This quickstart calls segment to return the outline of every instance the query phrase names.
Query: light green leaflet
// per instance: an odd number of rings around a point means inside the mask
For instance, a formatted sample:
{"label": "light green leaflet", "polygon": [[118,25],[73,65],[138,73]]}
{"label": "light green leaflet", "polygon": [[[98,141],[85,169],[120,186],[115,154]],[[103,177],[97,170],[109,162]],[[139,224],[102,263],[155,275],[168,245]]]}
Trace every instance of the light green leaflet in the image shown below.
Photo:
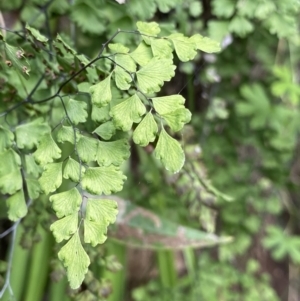
{"label": "light green leaflet", "polygon": [[156,137],[156,135],[158,131],[158,127],[156,122],[151,112],[149,112],[139,124],[135,130],[133,134],[133,141],[137,144],[144,147],[148,145],[149,143],[154,141]]}
{"label": "light green leaflet", "polygon": [[87,169],[83,177],[82,182],[82,188],[93,194],[99,195],[104,194],[108,195],[114,192],[122,191],[124,181],[126,180],[126,176],[123,175],[119,168],[112,165],[108,166],[96,167],[91,167]]}
{"label": "light green leaflet", "polygon": [[26,177],[26,183],[28,194],[30,199],[34,200],[38,198],[41,192],[41,188],[39,183],[37,179],[33,178]]}
{"label": "light green leaflet", "polygon": [[219,52],[221,49],[220,45],[218,42],[211,39],[207,37],[204,37],[199,34],[195,34],[189,39],[192,41],[196,44],[197,49],[207,53],[212,53]]}
{"label": "light green leaflet", "polygon": [[64,240],[67,240],[77,231],[78,227],[78,212],[76,212],[71,215],[69,215],[59,220],[58,220],[51,224],[50,229],[52,231],[57,243],[59,243]]}
{"label": "light green leaflet", "polygon": [[48,194],[55,191],[58,187],[59,188],[62,182],[62,162],[57,162],[59,163],[51,163],[44,166],[44,171],[42,175],[39,180],[41,187],[45,194]]}
{"label": "light green leaflet", "polygon": [[143,22],[139,21],[136,23],[138,30],[142,35],[143,40],[148,44],[152,43],[151,42],[151,37],[156,37],[159,32],[160,32],[160,28],[157,22]]}
{"label": "light green leaflet", "polygon": [[108,225],[115,222],[117,213],[118,213],[117,207],[117,203],[112,200],[98,199],[87,199],[86,214],[84,221],[84,239],[85,243],[91,243],[92,246],[96,246],[98,244],[104,243],[107,237],[106,234]]}
{"label": "light green leaflet", "polygon": [[78,183],[80,180],[85,171],[85,167],[79,164],[80,163],[70,157],[69,158],[64,168],[63,174],[63,178],[72,180],[74,182]]}
{"label": "light green leaflet", "polygon": [[56,159],[59,159],[61,156],[61,151],[60,149],[54,141],[50,133],[46,133],[41,140],[36,151],[35,150],[34,156],[35,160],[41,165],[44,165],[48,163],[52,162]]}
{"label": "light green leaflet", "polygon": [[68,114],[68,116],[73,124],[76,125],[79,123],[84,123],[86,120],[88,115],[87,112],[87,105],[86,103],[82,101],[78,101],[73,99],[69,99],[66,104],[66,110]]}
{"label": "light green leaflet", "polygon": [[22,178],[20,170],[21,161],[20,157],[14,150],[10,149],[8,149],[1,153],[0,154],[1,159],[0,170],[0,189],[1,193],[6,194],[12,194],[21,189],[22,187]]}
{"label": "light green leaflet", "polygon": [[6,201],[7,207],[8,205],[8,216],[11,221],[16,221],[26,215],[28,210],[26,204],[23,191],[21,188],[21,190],[9,197]]}
{"label": "light green leaflet", "polygon": [[122,140],[112,141],[108,142],[98,141],[98,146],[96,158],[97,161],[100,166],[108,166],[112,164],[116,166],[118,166],[122,164],[125,160],[129,158],[130,154],[129,149],[130,147],[127,139],[120,139]]}
{"label": "light green leaflet", "polygon": [[80,136],[80,138],[77,144],[77,150],[81,160],[84,162],[86,162],[95,161],[95,157],[97,149],[97,141],[96,139],[84,136]]}
{"label": "light green leaflet", "polygon": [[16,169],[5,175],[1,177],[0,178],[0,190],[2,194],[10,194],[10,195],[14,193],[22,188],[22,178],[21,173],[19,169]]}
{"label": "light green leaflet", "polygon": [[185,99],[180,95],[170,95],[172,96],[156,97],[152,98],[153,105],[156,111],[160,114],[166,114],[175,111],[175,110],[184,108]]}
{"label": "light green leaflet", "polygon": [[149,61],[149,63],[143,67],[136,73],[138,85],[140,89],[143,93],[151,94],[155,92],[159,92],[164,81],[169,81],[175,74],[174,69],[175,71],[176,67],[171,60],[167,59],[160,59],[154,58]]}
{"label": "light green leaflet", "polygon": [[192,40],[189,38],[182,35],[183,34],[175,33],[177,34],[173,34],[168,37],[172,42],[174,46],[176,53],[178,57],[181,61],[186,62],[191,60],[194,59],[197,53],[196,49],[196,43]]}
{"label": "light green leaflet", "polygon": [[76,188],[75,187],[71,189],[60,193],[59,193],[52,195],[49,199],[51,203],[52,201],[52,206],[55,211],[58,218],[60,218],[64,216],[67,216],[79,211],[81,203],[82,203],[82,198],[80,194]]}
{"label": "light green leaflet", "polygon": [[0,127],[0,152],[1,152],[5,149],[11,146],[13,142],[14,138],[14,134],[9,130],[1,126]]}
{"label": "light green leaflet", "polygon": [[110,43],[109,45],[108,43],[108,48],[114,52],[117,53],[121,53],[125,54],[129,52],[129,48],[128,48],[123,45],[119,43]]}
{"label": "light green leaflet", "polygon": [[26,28],[28,32],[33,38],[42,43],[45,45],[47,43],[48,39],[49,38],[47,38],[43,35],[36,29],[31,27],[27,24],[26,24],[25,28]]}
{"label": "light green leaflet", "polygon": [[42,168],[38,165],[36,163],[33,156],[31,154],[29,155],[25,155],[25,161],[26,173],[31,175],[35,177],[38,177],[41,172],[42,172]]}
{"label": "light green leaflet", "polygon": [[148,46],[143,42],[139,44],[139,45],[133,52],[129,54],[135,62],[139,64],[141,66],[145,66],[153,57],[153,55],[150,47]]}
{"label": "light green leaflet", "polygon": [[133,77],[134,76],[129,73],[133,73],[136,72],[136,64],[134,60],[127,54],[116,54],[115,57],[116,66],[114,70],[115,77],[115,81],[118,88],[122,90],[127,90],[130,88],[130,84],[132,81]]}
{"label": "light green leaflet", "polygon": [[77,289],[81,285],[88,270],[88,266],[90,265],[90,260],[88,256],[82,246],[79,235],[78,230],[73,236],[61,249],[58,253],[58,257],[63,263],[67,270],[67,274],[71,289]]}
{"label": "light green leaflet", "polygon": [[76,141],[78,142],[80,135],[78,129],[73,130],[75,129],[74,128],[70,126],[62,126],[58,131],[56,136],[57,142],[62,143],[66,142],[66,141],[71,143],[74,144],[75,134],[76,131]]}
{"label": "light green leaflet", "polygon": [[131,85],[129,84],[132,82],[132,78],[128,72],[127,72],[122,68],[118,66],[116,66],[114,70],[115,80],[117,87],[121,90],[127,90],[129,89]]}
{"label": "light green leaflet", "polygon": [[133,122],[138,122],[141,120],[141,116],[145,114],[146,110],[145,106],[137,95],[138,94],[134,94],[134,95],[117,105],[112,108],[110,114],[112,117],[116,128],[120,129],[124,131],[128,131],[131,129]]}
{"label": "light green leaflet", "polygon": [[0,154],[1,156],[0,173],[0,177],[5,175],[12,171],[13,170],[19,170],[19,169],[21,165],[21,159],[19,155],[12,149],[11,148],[6,150]]}
{"label": "light green leaflet", "polygon": [[175,173],[179,171],[182,167],[184,163],[185,159],[184,151],[183,151],[179,142],[173,138],[162,128],[159,137],[155,150],[155,157],[160,160],[166,169],[173,173]]}
{"label": "light green leaflet", "polygon": [[181,109],[178,109],[169,113],[163,114],[161,115],[171,129],[175,132],[181,130],[186,123],[190,122],[191,118],[191,113],[188,109],[184,108],[179,108]]}
{"label": "light green leaflet", "polygon": [[92,98],[92,103],[100,107],[106,106],[111,100],[112,99],[111,86],[110,88],[111,80],[111,73],[109,76],[102,81],[97,84],[90,87],[90,91]]}
{"label": "light green leaflet", "polygon": [[93,133],[95,133],[100,137],[105,140],[108,140],[116,133],[116,129],[112,121],[108,121],[108,122],[102,124],[93,131]]}
{"label": "light green leaflet", "polygon": [[100,122],[105,122],[112,118],[110,117],[109,113],[110,109],[110,105],[107,105],[103,107],[99,108],[98,106],[94,105],[92,105],[92,112],[91,117],[93,121]]}
{"label": "light green leaflet", "polygon": [[31,122],[29,122],[25,124],[17,126],[15,131],[17,144],[18,148],[24,149],[23,148],[31,149],[36,146],[37,146],[40,140],[46,133],[50,134],[50,128],[48,124],[44,122],[42,118],[38,118]]}
{"label": "light green leaflet", "polygon": [[135,72],[136,70],[136,64],[134,60],[127,54],[116,54],[115,57],[115,61],[120,67],[122,69],[125,71],[126,70],[130,72]]}
{"label": "light green leaflet", "polygon": [[158,58],[161,59],[173,59],[173,53],[172,55],[173,49],[170,42],[168,40],[164,39],[157,39],[153,38],[151,41],[151,47],[153,54],[153,56]]}

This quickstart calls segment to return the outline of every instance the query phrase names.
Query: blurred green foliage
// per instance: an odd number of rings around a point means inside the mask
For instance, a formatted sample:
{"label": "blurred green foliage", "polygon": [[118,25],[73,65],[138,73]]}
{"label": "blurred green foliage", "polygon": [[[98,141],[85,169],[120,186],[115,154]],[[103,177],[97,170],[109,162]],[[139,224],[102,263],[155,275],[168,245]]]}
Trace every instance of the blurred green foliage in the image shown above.
{"label": "blurred green foliage", "polygon": [[[129,167],[131,171],[121,196],[176,223],[198,228],[222,236],[233,236],[233,242],[195,255],[194,272],[190,271],[171,288],[165,287],[156,279],[132,291],[134,300],[173,300],[277,300],[271,280],[274,275],[259,275],[264,258],[255,258],[251,250],[262,247],[277,262],[287,261],[294,266],[299,263],[299,168],[299,70],[299,0],[276,1],[244,0],[177,1],[131,0],[121,5],[112,0],[76,1],[71,5],[68,1],[29,1],[13,0],[0,3],[0,9],[4,15],[13,10],[18,11],[18,18],[14,18],[13,30],[21,30],[25,22],[45,33],[44,24],[49,24],[51,31],[59,31],[64,40],[78,52],[92,57],[96,56],[99,49],[98,45],[107,41],[118,29],[133,30],[136,21],[154,20],[160,23],[163,34],[169,34],[175,29],[187,36],[199,33],[221,42],[222,50],[219,54],[199,54],[193,62],[178,62],[180,72],[170,84],[166,85],[164,92],[171,94],[182,92],[187,99],[187,106],[193,115],[190,125],[181,131],[187,156],[187,165],[175,178],[163,172],[160,165],[149,154],[152,150],[133,149],[134,154]],[[85,281],[88,289],[79,295],[76,300],[95,300],[101,295],[104,299],[111,289],[105,281],[91,285],[93,277]],[[23,92],[24,81],[14,77],[9,77],[10,87],[0,84],[4,97],[0,107],[2,112],[9,102],[12,86]],[[29,230],[23,244],[31,245],[36,239],[34,213],[23,221]],[[137,42],[137,36],[124,34],[117,36],[115,41],[124,44],[133,51]],[[103,261],[93,267],[95,274],[104,276],[103,268],[112,264]],[[33,67],[30,79],[26,80],[26,85],[30,91],[38,79]],[[88,68],[86,76],[91,80],[98,78],[94,70]],[[58,105],[53,102],[53,119],[57,118]],[[45,99],[49,93],[44,86],[39,92]],[[35,214],[43,212],[41,205],[34,204]],[[8,119],[10,123],[16,123],[16,117],[12,111]],[[108,70],[105,63],[99,62],[97,70]],[[10,35],[11,45],[17,46],[16,35]],[[72,50],[56,45],[62,52],[71,54]],[[41,214],[38,219],[49,226],[46,216]],[[31,43],[44,43],[34,34]],[[80,64],[86,57],[76,57],[74,64]],[[35,112],[30,109],[31,114],[38,114],[43,108],[42,104]],[[70,58],[59,62],[68,66]],[[20,70],[27,64],[24,57]],[[12,49],[8,47],[6,51],[8,58]],[[38,130],[43,130],[43,124],[39,124]],[[60,267],[58,263],[54,270],[58,272]],[[45,61],[49,57],[44,53]]]}

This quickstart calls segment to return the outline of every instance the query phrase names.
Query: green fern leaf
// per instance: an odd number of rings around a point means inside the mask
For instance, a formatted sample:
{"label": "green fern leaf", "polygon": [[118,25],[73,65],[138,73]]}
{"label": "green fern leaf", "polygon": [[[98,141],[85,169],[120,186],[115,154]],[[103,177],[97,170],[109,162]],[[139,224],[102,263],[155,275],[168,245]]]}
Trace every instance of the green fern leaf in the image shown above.
{"label": "green fern leaf", "polygon": [[55,211],[58,218],[63,218],[61,217],[66,216],[74,214],[74,213],[79,211],[82,201],[82,197],[76,188],[75,187],[71,189],[70,190],[59,193],[52,195],[49,199],[51,203],[52,201],[52,206]]}
{"label": "green fern leaf", "polygon": [[192,40],[190,38],[186,37],[179,33],[177,33],[169,36],[168,37],[172,42],[174,46],[176,53],[178,57],[182,62],[186,62],[191,60],[194,59],[197,53],[196,48],[196,43]]}
{"label": "green fern leaf", "polygon": [[29,155],[25,155],[25,163],[26,173],[33,176],[37,178],[40,174],[42,172],[42,168],[38,165],[36,163],[33,156],[31,154]]}
{"label": "green fern leaf", "polygon": [[115,70],[114,68],[115,82],[117,86],[120,90],[127,90],[129,89],[131,85],[130,84],[132,81],[132,77],[125,70],[118,66],[116,66]]}
{"label": "green fern leaf", "polygon": [[177,172],[181,169],[183,165],[185,160],[185,156],[183,151],[179,142],[167,134],[163,127],[162,129],[155,149],[155,157],[161,161],[166,169],[173,173]]}
{"label": "green fern leaf", "polygon": [[124,131],[128,131],[131,129],[133,122],[137,123],[141,120],[141,116],[145,114],[146,110],[145,106],[137,95],[138,94],[134,94],[134,95],[117,105],[112,108],[111,111],[110,115],[111,115],[114,121],[115,127]]}
{"label": "green fern leaf", "polygon": [[41,165],[44,165],[48,163],[52,162],[56,159],[59,159],[61,156],[61,151],[60,149],[54,141],[51,134],[50,133],[46,133],[40,141],[40,142],[37,149],[33,154],[36,161],[38,163]]}
{"label": "green fern leaf", "polygon": [[139,88],[143,93],[147,93],[152,94],[152,93],[160,91],[161,86],[163,85],[164,81],[169,81],[175,75],[174,71],[177,67],[172,64],[172,60],[165,59],[161,59],[153,58],[150,62],[139,70],[136,74]]}
{"label": "green fern leaf", "polygon": [[213,53],[221,51],[220,43],[207,37],[204,37],[199,34],[195,34],[190,38],[196,45],[198,50],[200,50],[207,53]]}
{"label": "green fern leaf", "polygon": [[119,66],[124,68],[125,69],[130,72],[135,72],[136,70],[136,64],[134,60],[132,59],[130,55],[126,54],[116,54],[115,57],[115,61]]}
{"label": "green fern leaf", "polygon": [[153,54],[153,56],[158,58],[161,59],[173,59],[173,47],[172,49],[171,44],[168,40],[164,39],[152,39],[151,42],[151,47]]}
{"label": "green fern leaf", "polygon": [[26,215],[28,211],[25,200],[24,194],[22,188],[21,190],[9,197],[6,201],[6,203],[8,207],[8,218],[12,221],[16,221],[21,218],[22,218]]}
{"label": "green fern leaf", "polygon": [[47,39],[44,35],[42,35],[37,29],[30,27],[27,23],[25,27],[26,28],[28,33],[36,40],[44,44],[45,46],[48,41],[48,37]]}
{"label": "green fern leaf", "polygon": [[79,183],[81,178],[85,171],[85,167],[81,165],[75,160],[70,157],[69,158],[64,168],[63,174],[63,178],[72,180],[74,182]]}
{"label": "green fern leaf", "polygon": [[29,122],[25,124],[17,126],[15,132],[16,136],[16,140],[18,148],[22,149],[24,148],[31,149],[38,145],[38,143],[45,134],[49,134],[50,132],[50,128],[48,124],[43,122],[44,121],[40,118],[30,122]]}
{"label": "green fern leaf", "polygon": [[190,122],[191,118],[191,113],[188,109],[184,108],[180,108],[172,112],[160,115],[165,119],[165,120],[171,129],[175,132],[181,130],[186,123]]}
{"label": "green fern leaf", "polygon": [[42,175],[39,180],[41,187],[45,194],[48,194],[54,191],[58,188],[59,188],[62,182],[62,162],[57,162],[59,163],[51,163],[44,166],[44,171]]}
{"label": "green fern leaf", "polygon": [[122,139],[120,140],[108,142],[99,141],[98,144],[98,148],[96,158],[97,161],[100,166],[108,166],[112,164],[116,166],[118,166],[122,164],[124,160],[128,159],[130,155],[129,147],[130,148],[128,141],[126,140],[128,139]]}
{"label": "green fern leaf", "polygon": [[122,190],[124,181],[126,180],[126,178],[119,169],[119,168],[112,165],[108,166],[96,167],[91,167],[87,169],[83,177],[82,182],[82,187],[91,193],[98,195],[100,195],[103,193],[107,195],[111,194],[113,192],[117,192]]}
{"label": "green fern leaf", "polygon": [[160,34],[160,28],[157,22],[151,22],[147,23],[147,22],[138,21],[136,24],[139,32],[142,34],[142,37],[145,42],[146,43],[150,45],[151,41],[151,37],[156,37],[159,32]]}
{"label": "green fern leaf", "polygon": [[185,99],[180,95],[169,95],[171,96],[157,97],[152,98],[153,105],[155,109],[158,113],[162,115],[165,114],[175,111],[175,110],[184,108]]}
{"label": "green fern leaf", "polygon": [[84,223],[84,242],[86,243],[90,243],[94,248],[97,244],[101,244],[105,242],[107,238],[106,231],[107,231],[107,227],[105,221],[103,223],[92,221],[86,220],[85,218]]}
{"label": "green fern leaf", "polygon": [[84,239],[85,243],[89,243],[93,246],[104,243],[107,237],[106,234],[108,225],[115,222],[117,213],[118,213],[117,207],[117,203],[115,201],[102,199],[87,199],[86,214],[84,221]]}
{"label": "green fern leaf", "polygon": [[108,105],[105,106],[100,108],[98,106],[94,105],[92,107],[92,112],[91,117],[93,121],[100,122],[105,122],[112,118],[109,115],[110,110],[110,106]]}
{"label": "green fern leaf", "polygon": [[77,144],[77,149],[80,159],[84,162],[96,161],[95,160],[95,158],[97,150],[97,140],[94,138],[87,137],[85,136],[81,136]]}
{"label": "green fern leaf", "polygon": [[37,199],[39,196],[41,192],[41,188],[39,183],[37,179],[33,178],[28,178],[27,176],[26,181],[26,185],[28,193],[29,198],[33,200]]}
{"label": "green fern leaf", "polygon": [[58,254],[58,258],[62,261],[67,270],[67,274],[71,289],[77,289],[81,285],[88,270],[88,266],[90,265],[90,260],[88,256],[82,246],[81,243],[78,230],[73,236],[61,249]]}
{"label": "green fern leaf", "polygon": [[80,135],[78,129],[75,129],[71,126],[62,126],[58,131],[56,136],[57,142],[62,143],[67,142],[65,141],[72,143],[70,144],[74,144],[74,141],[75,135],[74,131],[76,131],[76,142],[78,142]]}
{"label": "green fern leaf", "polygon": [[135,62],[139,64],[140,66],[144,66],[148,64],[149,62],[153,57],[153,55],[150,47],[148,46],[143,42],[138,45],[138,46],[134,51],[129,54]]}
{"label": "green fern leaf", "polygon": [[27,79],[29,75],[30,67],[29,63],[24,55],[25,54],[22,48],[12,46],[7,43],[3,41],[2,42],[4,46],[5,54],[12,67],[20,74]]}
{"label": "green fern leaf", "polygon": [[5,149],[10,147],[12,144],[14,140],[14,134],[9,130],[1,126],[0,127],[0,152],[1,152]]}
{"label": "green fern leaf", "polygon": [[19,155],[12,149],[8,149],[1,153],[0,154],[0,158],[1,162],[0,167],[0,176],[6,175],[7,174],[13,170],[17,169],[19,170],[20,165],[21,167],[21,159]]}
{"label": "green fern leaf", "polygon": [[108,43],[108,48],[112,51],[116,53],[120,53],[125,54],[129,52],[129,48],[128,48],[123,45],[119,43],[110,43],[109,45]]}
{"label": "green fern leaf", "polygon": [[16,152],[11,149],[8,149],[1,153],[0,154],[0,158],[1,162],[0,167],[0,189],[3,194],[12,194],[21,189],[22,187],[22,178],[20,170],[21,161],[20,157]]}
{"label": "green fern leaf", "polygon": [[86,120],[88,115],[87,112],[87,105],[86,103],[82,101],[78,101],[70,98],[66,104],[66,109],[68,116],[73,124],[76,125],[79,123],[84,123]]}
{"label": "green fern leaf", "polygon": [[97,84],[90,87],[90,91],[92,99],[92,103],[100,107],[107,106],[105,105],[109,104],[112,98],[111,87],[110,88],[111,78],[111,73],[107,78]]}
{"label": "green fern leaf", "polygon": [[149,112],[140,123],[135,130],[133,134],[133,141],[137,144],[144,147],[148,145],[149,143],[154,141],[156,137],[158,130],[157,124],[151,112]]}
{"label": "green fern leaf", "polygon": [[67,240],[77,231],[78,227],[78,212],[74,213],[54,222],[54,223],[51,224],[50,229],[53,233],[54,236],[57,243],[59,243],[64,240]]}
{"label": "green fern leaf", "polygon": [[93,133],[95,133],[100,137],[105,140],[108,140],[116,133],[116,129],[112,121],[108,121],[108,122],[102,124],[93,131]]}
{"label": "green fern leaf", "polygon": [[2,194],[14,194],[14,193],[22,188],[22,176],[20,170],[16,169],[1,177],[0,178],[0,190]]}

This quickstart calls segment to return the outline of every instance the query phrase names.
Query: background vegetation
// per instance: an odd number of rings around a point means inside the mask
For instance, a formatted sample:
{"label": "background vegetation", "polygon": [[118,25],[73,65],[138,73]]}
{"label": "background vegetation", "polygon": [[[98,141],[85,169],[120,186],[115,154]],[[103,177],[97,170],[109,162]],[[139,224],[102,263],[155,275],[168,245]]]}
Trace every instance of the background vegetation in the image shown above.
{"label": "background vegetation", "polygon": [[[12,291],[16,300],[137,300],[297,300],[299,296],[300,230],[299,225],[300,195],[299,121],[299,2],[295,0],[276,1],[268,0],[171,0],[130,0],[123,4],[106,0],[54,0],[50,1],[12,0],[0,3],[2,32],[13,47],[21,47],[26,51],[18,74],[7,72],[8,64],[1,45],[0,94],[0,114],[17,105],[9,114],[1,115],[1,125],[20,123],[24,116],[37,116],[49,110],[48,103],[33,107],[25,104],[20,112],[17,104],[32,91],[37,99],[44,99],[56,92],[57,74],[61,74],[65,81],[86,63],[85,59],[96,57],[102,44],[107,42],[119,29],[132,32],[117,35],[114,40],[132,49],[138,44],[138,37],[134,33],[136,21],[155,21],[160,24],[163,34],[167,35],[176,30],[187,36],[199,33],[221,43],[222,51],[215,54],[199,53],[193,61],[183,62],[176,58],[177,72],[175,77],[164,86],[160,95],[182,94],[186,99],[186,106],[192,113],[192,121],[174,136],[185,146],[186,162],[181,172],[174,175],[164,171],[152,155],[153,147],[140,148],[132,144],[130,160],[126,166],[128,178],[118,200],[119,207],[134,211],[138,218],[131,225],[126,218],[117,221],[106,244],[87,250],[93,264],[80,289],[72,291],[68,286],[64,269],[57,257],[58,247],[48,229],[55,217],[47,198],[42,197],[32,203],[25,218],[12,224],[8,219],[5,201],[9,196],[5,192],[1,197],[1,231],[0,268],[3,300],[13,300]],[[50,59],[54,46],[66,56],[73,51],[65,45],[51,44],[57,32],[80,56],[62,61],[56,66]],[[87,78],[91,81],[98,74],[91,71],[76,79],[78,85]],[[52,118],[58,120],[58,105],[54,100],[51,105]],[[176,234],[179,226],[186,227],[190,239]],[[31,62],[30,78],[24,78],[19,74],[26,73],[26,62]],[[38,61],[27,50],[33,48],[40,53]],[[37,29],[51,41],[44,41],[33,30]],[[24,40],[25,24],[29,24],[29,38]],[[65,93],[73,93],[73,86],[65,86]],[[159,231],[155,231],[155,220],[162,226]],[[140,228],[148,234],[141,236]],[[103,62],[99,70],[106,70]],[[44,77],[39,82],[41,69]]]}

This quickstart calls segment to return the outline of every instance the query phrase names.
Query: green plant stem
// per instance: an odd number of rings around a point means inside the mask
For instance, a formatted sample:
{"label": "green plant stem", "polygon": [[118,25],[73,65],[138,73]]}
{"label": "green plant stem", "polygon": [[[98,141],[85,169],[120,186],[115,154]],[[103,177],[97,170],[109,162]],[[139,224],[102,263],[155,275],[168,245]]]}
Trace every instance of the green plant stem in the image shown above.
{"label": "green plant stem", "polygon": [[115,255],[120,263],[121,263],[123,267],[124,268],[119,271],[115,272],[113,272],[106,270],[103,271],[100,276],[101,278],[110,280],[111,282],[112,288],[112,292],[107,299],[109,301],[120,301],[124,300],[125,289],[126,277],[126,246],[123,245],[111,240],[106,241],[107,254],[110,255]]}
{"label": "green plant stem", "polygon": [[66,293],[66,289],[68,284],[67,279],[65,276],[63,279],[62,279],[58,282],[51,282],[49,290],[49,301],[69,301],[71,300],[69,296]]}
{"label": "green plant stem", "polygon": [[161,250],[157,251],[157,257],[159,273],[162,285],[167,288],[174,287],[176,286],[177,280],[177,273],[176,268],[175,259],[173,251],[167,250]]}
{"label": "green plant stem", "polygon": [[183,250],[183,254],[185,263],[188,273],[191,283],[194,281],[196,272],[196,259],[194,251],[192,248],[187,248]]}
{"label": "green plant stem", "polygon": [[30,266],[28,276],[26,282],[27,288],[25,295],[24,301],[38,301],[42,300],[43,295],[48,278],[49,263],[53,241],[51,233],[46,231],[39,225],[38,232],[41,237],[41,241],[34,245],[30,262]]}

